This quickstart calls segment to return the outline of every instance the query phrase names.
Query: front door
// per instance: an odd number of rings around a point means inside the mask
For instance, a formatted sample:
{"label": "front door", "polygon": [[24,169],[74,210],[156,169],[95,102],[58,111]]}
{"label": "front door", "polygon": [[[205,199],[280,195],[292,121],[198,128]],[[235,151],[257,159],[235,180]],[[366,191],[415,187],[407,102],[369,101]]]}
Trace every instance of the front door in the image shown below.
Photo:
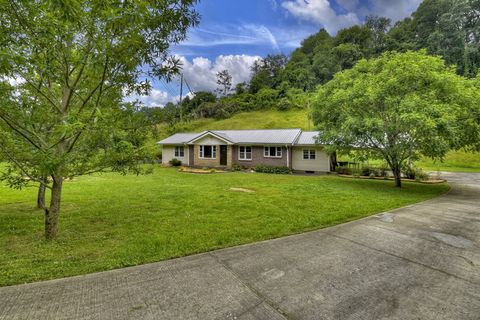
{"label": "front door", "polygon": [[225,145],[220,145],[220,165],[225,166],[227,165],[227,146]]}

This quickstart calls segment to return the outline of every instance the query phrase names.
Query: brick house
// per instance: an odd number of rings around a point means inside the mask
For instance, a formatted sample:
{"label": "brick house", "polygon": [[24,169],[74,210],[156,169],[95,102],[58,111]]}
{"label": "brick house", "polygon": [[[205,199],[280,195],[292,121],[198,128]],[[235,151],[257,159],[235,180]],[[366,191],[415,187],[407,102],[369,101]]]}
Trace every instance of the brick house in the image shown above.
{"label": "brick house", "polygon": [[331,172],[331,158],[316,141],[319,132],[305,132],[300,129],[275,129],[273,130],[224,130],[206,131],[199,133],[177,133],[157,143],[163,147],[162,154],[162,163],[167,165],[170,160],[175,158],[181,161],[186,166],[197,167],[231,168],[234,164],[246,167],[254,167],[258,164],[287,167],[295,171]]}

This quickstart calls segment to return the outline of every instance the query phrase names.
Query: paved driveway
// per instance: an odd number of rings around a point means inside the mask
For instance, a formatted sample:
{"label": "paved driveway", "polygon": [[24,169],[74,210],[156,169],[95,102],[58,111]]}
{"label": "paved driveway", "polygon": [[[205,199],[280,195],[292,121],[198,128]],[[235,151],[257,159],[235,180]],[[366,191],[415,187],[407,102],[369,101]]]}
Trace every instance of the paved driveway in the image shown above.
{"label": "paved driveway", "polygon": [[84,276],[10,287],[0,288],[0,319],[281,319],[480,319],[480,174],[447,174],[454,183],[452,190],[445,196],[366,219],[318,231],[152,264]]}

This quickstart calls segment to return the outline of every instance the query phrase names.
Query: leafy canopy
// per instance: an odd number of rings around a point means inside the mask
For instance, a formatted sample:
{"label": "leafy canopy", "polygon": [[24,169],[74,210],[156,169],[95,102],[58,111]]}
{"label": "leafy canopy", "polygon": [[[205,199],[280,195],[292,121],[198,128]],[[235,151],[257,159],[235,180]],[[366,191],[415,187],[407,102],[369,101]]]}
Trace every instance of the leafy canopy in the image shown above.
{"label": "leafy canopy", "polygon": [[321,87],[318,92],[313,116],[314,122],[322,133],[321,141],[330,145],[330,149],[347,153],[354,149],[365,157],[381,158],[386,160],[394,172],[400,169],[407,159],[415,159],[422,155],[437,159],[443,158],[450,149],[474,144],[480,123],[478,102],[480,98],[479,92],[473,82],[455,74],[455,70],[446,66],[441,58],[426,55],[425,51],[400,53],[388,52],[376,59],[362,60],[353,68],[336,74],[333,80]]}

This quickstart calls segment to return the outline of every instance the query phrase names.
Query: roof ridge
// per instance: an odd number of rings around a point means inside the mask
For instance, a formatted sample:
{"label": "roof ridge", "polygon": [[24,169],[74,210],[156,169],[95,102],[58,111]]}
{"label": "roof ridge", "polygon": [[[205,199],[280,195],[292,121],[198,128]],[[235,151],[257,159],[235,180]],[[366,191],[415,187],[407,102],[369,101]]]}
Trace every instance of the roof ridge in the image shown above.
{"label": "roof ridge", "polygon": [[297,130],[304,131],[300,128],[277,128],[275,129],[227,129],[209,130],[210,131],[266,131],[283,130]]}

